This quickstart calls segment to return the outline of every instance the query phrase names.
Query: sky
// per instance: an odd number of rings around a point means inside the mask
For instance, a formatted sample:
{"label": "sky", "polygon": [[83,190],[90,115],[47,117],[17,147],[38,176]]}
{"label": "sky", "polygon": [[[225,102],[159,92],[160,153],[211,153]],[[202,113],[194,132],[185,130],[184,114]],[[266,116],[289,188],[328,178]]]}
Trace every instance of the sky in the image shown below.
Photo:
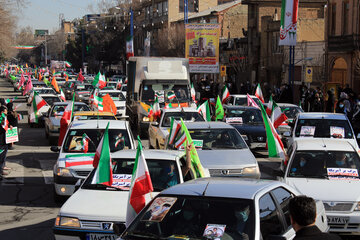
{"label": "sky", "polygon": [[98,5],[101,0],[27,0],[26,7],[22,9],[21,13],[18,16],[19,19],[18,24],[18,29],[29,26],[34,30],[37,29],[45,29],[49,30],[49,33],[52,33],[59,28],[59,14],[64,14],[65,21],[71,21],[75,18],[79,18],[87,14],[94,13],[89,10],[89,5],[93,5],[96,10]]}

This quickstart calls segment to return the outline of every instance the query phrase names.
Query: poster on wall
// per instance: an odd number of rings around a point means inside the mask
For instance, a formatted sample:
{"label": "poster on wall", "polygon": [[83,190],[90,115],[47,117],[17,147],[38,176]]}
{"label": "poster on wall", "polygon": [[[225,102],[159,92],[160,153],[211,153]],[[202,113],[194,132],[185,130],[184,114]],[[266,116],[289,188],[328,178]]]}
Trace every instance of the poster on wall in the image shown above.
{"label": "poster on wall", "polygon": [[186,32],[185,41],[185,57],[189,59],[190,73],[219,73],[219,42],[220,24],[186,24],[185,27]]}

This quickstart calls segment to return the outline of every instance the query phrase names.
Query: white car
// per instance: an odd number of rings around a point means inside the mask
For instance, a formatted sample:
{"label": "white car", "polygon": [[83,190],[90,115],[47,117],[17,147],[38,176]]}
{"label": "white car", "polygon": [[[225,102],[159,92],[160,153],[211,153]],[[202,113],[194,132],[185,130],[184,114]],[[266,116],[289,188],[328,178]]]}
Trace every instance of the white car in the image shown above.
{"label": "white car", "polygon": [[[60,152],[56,163],[53,170],[54,178],[54,193],[55,201],[59,201],[62,200],[61,196],[69,196],[74,192],[76,182],[80,179],[85,179],[93,168],[92,162],[98,145],[101,139],[103,132],[109,122],[109,137],[110,151],[111,153],[125,149],[135,149],[133,134],[131,132],[127,121],[111,120],[85,120],[83,121],[73,121],[70,125],[64,138],[61,148],[55,147],[51,147],[51,150],[55,152]],[[88,151],[85,155],[80,143],[84,133],[91,139],[88,144]],[[123,139],[122,143],[117,144],[117,140],[121,139],[122,137]]]}
{"label": "white car", "polygon": [[27,99],[27,105],[30,106],[32,102],[34,94],[34,91],[36,91],[41,97],[46,94],[53,94],[59,96],[54,89],[46,87],[47,88],[34,87],[33,90],[31,90]]}
{"label": "white car", "polygon": [[169,134],[169,130],[171,123],[171,116],[175,119],[180,122],[180,118],[187,122],[192,121],[205,121],[201,114],[194,108],[172,108],[168,109],[161,109],[161,115],[159,120],[154,122],[150,123],[148,131],[149,137],[149,148],[164,149],[166,148],[167,139]]}
{"label": "white car", "polygon": [[348,233],[360,233],[360,179],[359,175],[360,169],[360,159],[354,147],[348,142],[335,139],[317,139],[300,139],[294,142],[290,149],[291,153],[284,175],[280,179],[297,190],[301,193],[323,201],[325,208],[328,222],[330,227],[330,231]]}
{"label": "white car", "polygon": [[[166,189],[156,196],[138,215],[121,235],[121,239],[225,239],[249,239],[253,240],[268,239],[293,239],[296,234],[290,223],[289,200],[300,193],[283,183],[276,181],[232,178],[201,178]],[[317,213],[316,224],[321,231],[326,231],[328,227],[326,221],[325,211],[321,201],[316,201]],[[210,238],[205,235],[211,235],[210,230],[216,231],[217,237]],[[165,211],[163,206],[167,207]]]}
{"label": "white car", "polygon": [[[95,169],[90,174],[81,186],[65,203],[61,208],[57,217],[53,230],[55,235],[55,239],[62,239],[66,238],[77,239],[115,239],[116,237],[113,232],[113,222],[125,229],[125,225],[130,183],[137,150],[125,150],[116,152],[112,154],[113,170],[113,187],[109,187],[99,184],[91,184]],[[177,151],[144,150],[144,154],[148,167],[154,190],[153,195],[154,196],[163,190],[171,186],[185,182],[184,181],[180,165],[185,164],[185,153]],[[172,170],[173,175],[170,178],[168,173]],[[149,194],[147,196],[147,202],[151,201]],[[190,175],[187,179],[192,179]]]}
{"label": "white car", "polygon": [[[245,94],[231,94],[229,98],[228,103],[229,105],[233,105],[248,106],[247,97],[247,95]],[[258,105],[260,104],[260,100],[254,95],[250,95],[250,96]]]}
{"label": "white car", "polygon": [[[187,122],[185,124],[188,129],[195,146],[198,150],[197,153],[204,168],[208,169],[212,177],[227,176],[255,178],[260,178],[260,172],[257,160],[238,131],[232,126],[223,122]],[[175,140],[175,144],[169,144],[168,149],[177,149],[177,140]],[[175,138],[180,140],[181,132],[179,131]],[[178,148],[182,149],[183,147]]]}
{"label": "white car", "polygon": [[356,137],[352,128],[351,124],[346,115],[337,113],[327,113],[307,112],[297,113],[295,120],[291,125],[293,126],[291,133],[284,133],[284,136],[288,138],[287,146],[291,146],[293,142],[299,139],[304,138],[334,138],[349,142],[353,145],[356,150],[359,150],[359,147],[357,143]]}
{"label": "white car", "polygon": [[[41,96],[45,101],[47,104],[38,110],[37,115],[38,113],[38,125],[43,126],[44,126],[45,122],[44,114],[45,116],[46,114],[54,103],[61,102],[60,98],[56,95],[52,94],[42,94]],[[30,106],[28,110],[28,117],[31,114],[33,106]],[[30,126],[31,128],[34,124],[35,123],[30,123],[30,118],[28,118],[28,123]]]}
{"label": "white car", "polygon": [[[113,100],[116,107],[116,116],[119,116],[124,117],[126,114],[126,100],[124,96],[120,90],[100,90],[99,92],[99,96],[102,97],[106,95],[107,94],[109,94],[112,99]],[[95,108],[94,110],[96,110]]]}

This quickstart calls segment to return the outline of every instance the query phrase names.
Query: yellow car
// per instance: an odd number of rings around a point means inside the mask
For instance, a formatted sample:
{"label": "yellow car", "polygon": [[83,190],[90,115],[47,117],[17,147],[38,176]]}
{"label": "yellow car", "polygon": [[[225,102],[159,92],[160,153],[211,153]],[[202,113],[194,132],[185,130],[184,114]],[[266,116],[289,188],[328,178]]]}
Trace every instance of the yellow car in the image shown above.
{"label": "yellow car", "polygon": [[109,112],[88,111],[87,111],[83,111],[79,112],[74,112],[73,116],[73,120],[111,120],[117,120],[117,119],[113,113]]}

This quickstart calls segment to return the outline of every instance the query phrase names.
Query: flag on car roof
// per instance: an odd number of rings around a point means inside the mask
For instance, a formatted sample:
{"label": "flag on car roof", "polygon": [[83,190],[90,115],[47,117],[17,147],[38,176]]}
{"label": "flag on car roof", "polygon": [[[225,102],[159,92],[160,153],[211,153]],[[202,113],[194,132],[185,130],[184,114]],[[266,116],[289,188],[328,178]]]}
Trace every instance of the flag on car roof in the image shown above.
{"label": "flag on car roof", "polygon": [[201,114],[206,121],[211,121],[211,117],[209,105],[208,100],[206,101],[200,105],[197,109],[200,114]]}
{"label": "flag on car roof", "polygon": [[196,178],[200,178],[205,177],[205,175],[203,167],[201,163],[195,147],[193,143],[193,141],[189,132],[182,118],[181,121],[181,127],[186,136],[186,138],[184,142],[183,143],[184,149],[186,149],[186,145],[191,145],[190,155],[191,159],[191,170],[193,171],[195,179]]}
{"label": "flag on car roof", "polygon": [[159,118],[161,114],[161,111],[159,102],[157,97],[156,97],[153,105],[152,106],[153,111],[152,115],[154,118],[155,119]]}
{"label": "flag on car roof", "polygon": [[83,82],[85,78],[84,78],[82,74],[82,70],[80,68],[80,72],[79,72],[77,80],[80,80],[78,81]]}
{"label": "flag on car roof", "polygon": [[30,82],[29,80],[26,85],[24,90],[23,95],[28,94],[26,93],[30,92],[30,89],[31,91],[33,87],[31,79],[30,78]]}
{"label": "flag on car roof", "polygon": [[170,130],[168,140],[168,144],[174,144],[176,134],[178,133],[181,128],[181,124],[176,120],[172,117],[171,118]]}
{"label": "flag on car roof", "polygon": [[106,83],[105,76],[101,74],[100,70],[97,75],[96,75],[92,84],[95,87],[99,87],[97,88],[103,89],[106,85]]}
{"label": "flag on car roof", "polygon": [[38,117],[40,109],[46,105],[47,105],[46,101],[40,96],[38,94],[35,90],[34,92],[34,96],[32,101],[32,105],[30,109],[30,114],[29,119],[30,117],[30,123],[38,123]]}
{"label": "flag on car roof", "polygon": [[271,95],[269,101],[267,105],[266,112],[268,115],[269,116],[271,116],[272,111],[273,107],[273,100]]}
{"label": "flag on car roof", "polygon": [[273,107],[271,115],[271,122],[273,123],[275,130],[279,126],[285,121],[288,119],[286,115],[282,112],[280,107],[275,103],[277,102],[273,102]]}
{"label": "flag on car roof", "polygon": [[70,68],[72,65],[70,62],[66,61],[65,62],[65,67],[66,67]]}
{"label": "flag on car roof", "polygon": [[59,93],[60,92],[57,81],[56,80],[54,75],[51,82],[51,83],[55,90],[55,91]]}
{"label": "flag on car roof", "polygon": [[216,121],[219,120],[223,120],[224,116],[224,110],[222,104],[221,100],[220,102],[220,98],[218,95],[216,104],[215,109],[216,107],[215,114]]}
{"label": "flag on car roof", "polygon": [[264,99],[260,85],[261,84],[258,84],[255,92],[255,96],[263,103],[265,102]]}
{"label": "flag on car roof", "polygon": [[281,140],[272,123],[267,115],[265,110],[262,104],[260,104],[260,108],[264,122],[266,132],[267,140],[268,151],[269,157],[279,157],[284,159],[285,161],[285,152],[284,147]]}
{"label": "flag on car roof", "polygon": [[108,134],[109,123],[108,123],[102,138],[97,148],[93,163],[94,168],[96,168],[91,184],[102,184],[108,186],[112,186],[113,179],[112,174],[112,165],[110,153],[109,137]]}
{"label": "flag on car roof", "polygon": [[174,92],[173,91],[169,91],[167,94],[167,96],[169,100],[177,98],[176,97],[176,96]]}
{"label": "flag on car roof", "polygon": [[59,146],[61,146],[66,133],[68,127],[73,117],[74,104],[75,100],[75,94],[74,92],[72,99],[72,101],[68,103],[67,107],[66,107],[64,112],[60,121],[60,133],[58,143]]}
{"label": "flag on car roof", "polygon": [[93,105],[97,108],[99,112],[103,112],[103,101],[102,97],[99,96],[99,90],[97,87],[94,91],[93,98]]}
{"label": "flag on car roof", "polygon": [[222,103],[224,104],[230,96],[229,90],[228,89],[226,85],[225,85],[223,89],[222,90]]}
{"label": "flag on car roof", "polygon": [[126,220],[126,226],[128,226],[140,211],[144,208],[146,203],[145,200],[145,195],[153,191],[153,187],[150,175],[146,161],[144,156],[142,144],[140,139],[138,136],[138,144],[136,157],[135,161],[132,175],[132,179],[129,192],[129,202],[127,207]]}
{"label": "flag on car roof", "polygon": [[60,97],[63,102],[67,101],[66,100],[65,95],[62,89],[60,89]]}
{"label": "flag on car roof", "polygon": [[247,100],[248,106],[252,106],[258,108],[259,108],[259,107],[255,101],[253,100],[249,94],[247,94]]}

